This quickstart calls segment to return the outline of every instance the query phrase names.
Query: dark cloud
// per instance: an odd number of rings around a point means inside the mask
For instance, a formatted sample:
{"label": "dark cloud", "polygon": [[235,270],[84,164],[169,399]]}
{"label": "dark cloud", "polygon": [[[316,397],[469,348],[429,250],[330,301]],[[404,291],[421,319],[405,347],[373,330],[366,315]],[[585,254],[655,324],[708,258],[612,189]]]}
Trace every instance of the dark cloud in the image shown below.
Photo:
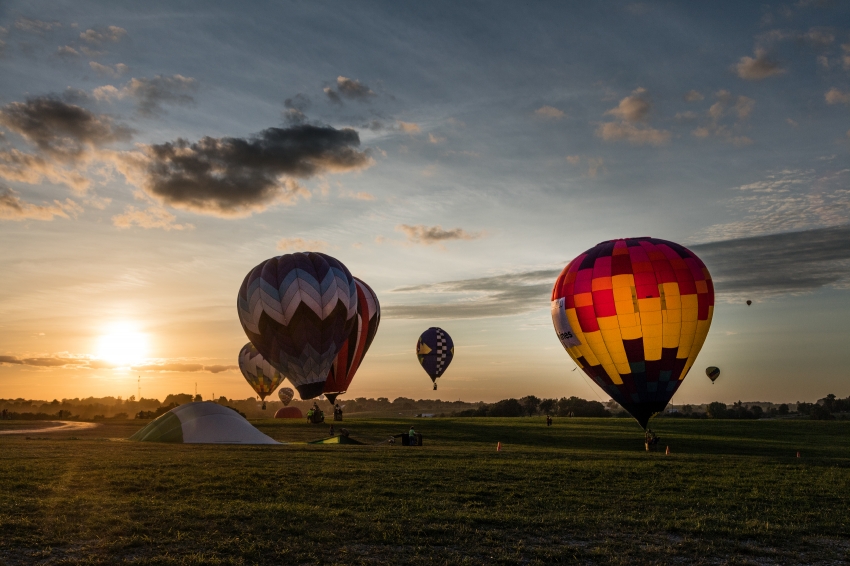
{"label": "dark cloud", "polygon": [[133,132],[129,127],[114,123],[110,117],[103,115],[97,115],[84,108],[66,102],[54,97],[29,98],[26,102],[14,102],[0,108],[0,125],[19,134],[39,148],[44,153],[64,161],[74,161],[88,149],[119,141],[129,140]]}
{"label": "dark cloud", "polygon": [[[159,75],[152,78],[133,78],[123,87],[119,89],[111,85],[96,88],[93,92],[94,97],[99,100],[105,100],[129,98],[136,100],[138,112],[146,117],[164,113],[163,105],[193,105],[195,101],[192,94],[196,92],[198,87],[197,81],[193,78],[179,75],[165,76]],[[119,74],[126,71],[126,65],[121,68],[117,67],[111,71]]]}
{"label": "dark cloud", "polygon": [[762,80],[769,77],[784,74],[785,70],[781,68],[780,64],[769,57],[768,52],[763,49],[756,49],[754,53],[755,57],[743,56],[734,67],[734,69],[739,77],[746,80]]}
{"label": "dark cloud", "polygon": [[339,76],[336,82],[336,90],[332,87],[325,87],[323,90],[331,102],[341,104],[343,98],[350,100],[366,102],[377,95],[366,85],[357,80]]}
{"label": "dark cloud", "polygon": [[[842,287],[850,286],[850,225],[738,239],[689,246],[706,264],[711,273],[720,300],[735,300],[742,297],[762,297],[809,292],[830,285]],[[382,304],[382,316],[386,318],[443,319],[476,318],[515,315],[548,307],[551,289],[561,269],[547,269],[479,278],[397,288],[389,293],[403,293],[420,296],[440,295],[440,302],[421,304]]]}
{"label": "dark cloud", "polygon": [[226,371],[232,371],[238,369],[238,365],[212,365],[208,366],[204,366],[204,370],[210,372],[214,374],[220,373]]}
{"label": "dark cloud", "polygon": [[134,366],[130,369],[134,371],[167,372],[197,372],[206,371],[214,374],[229,370],[238,369],[238,366],[232,365],[213,365],[207,366],[200,364],[194,363],[165,362],[165,363]]}
{"label": "dark cloud", "polygon": [[482,232],[471,233],[459,228],[445,230],[439,225],[434,226],[416,225],[409,225],[404,224],[396,226],[396,230],[403,232],[411,243],[428,245],[440,243],[452,240],[472,240],[484,237]]}
{"label": "dark cloud", "polygon": [[291,126],[304,124],[308,121],[305,112],[311,107],[311,100],[306,96],[300,93],[293,97],[288,98],[283,102],[286,109],[283,113],[284,121]]}
{"label": "dark cloud", "polygon": [[356,130],[301,125],[285,129],[270,128],[250,138],[218,138],[206,137],[195,143],[184,140],[146,146],[144,159],[135,164],[140,168],[140,178],[133,180],[133,173],[127,174],[131,181],[145,189],[151,196],[169,205],[209,214],[228,216],[244,215],[265,208],[275,202],[292,201],[300,195],[310,195],[292,178],[307,178],[321,173],[350,171],[367,167],[373,163],[369,151],[359,151],[360,140]]}
{"label": "dark cloud", "polygon": [[512,315],[549,307],[549,294],[561,269],[547,269],[479,278],[399,288],[390,291],[395,293],[428,294],[462,294],[467,295],[463,300],[443,301],[433,304],[382,305],[382,318],[479,318]]}
{"label": "dark cloud", "polygon": [[850,276],[850,225],[737,239],[690,246],[706,264],[712,274],[718,294],[751,294],[755,296],[764,296],[811,291],[829,285],[846,284]]}
{"label": "dark cloud", "polygon": [[0,356],[0,364],[25,365],[37,367],[46,367],[50,368],[61,367],[85,367],[93,360],[86,358],[64,357],[57,356],[47,357],[19,358],[15,356]]}

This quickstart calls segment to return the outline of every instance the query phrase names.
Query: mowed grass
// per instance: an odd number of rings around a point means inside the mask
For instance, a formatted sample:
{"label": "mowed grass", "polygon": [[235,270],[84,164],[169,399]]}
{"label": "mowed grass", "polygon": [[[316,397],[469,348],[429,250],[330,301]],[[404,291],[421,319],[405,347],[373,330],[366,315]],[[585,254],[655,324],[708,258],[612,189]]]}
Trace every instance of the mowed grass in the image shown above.
{"label": "mowed grass", "polygon": [[[0,437],[0,564],[548,564],[836,564],[850,561],[850,423],[838,421],[706,421],[658,420],[650,424],[661,437],[661,452],[645,453],[641,428],[627,419],[557,419],[550,429],[539,419],[348,419],[342,424],[367,445],[212,446],[135,443],[122,440],[142,426],[137,422],[108,423],[93,430]],[[327,427],[302,422],[263,420],[253,424],[280,441],[306,441],[326,436]],[[406,431],[412,423],[425,437],[424,447],[387,446],[388,436]],[[0,429],[21,425],[3,422]]]}

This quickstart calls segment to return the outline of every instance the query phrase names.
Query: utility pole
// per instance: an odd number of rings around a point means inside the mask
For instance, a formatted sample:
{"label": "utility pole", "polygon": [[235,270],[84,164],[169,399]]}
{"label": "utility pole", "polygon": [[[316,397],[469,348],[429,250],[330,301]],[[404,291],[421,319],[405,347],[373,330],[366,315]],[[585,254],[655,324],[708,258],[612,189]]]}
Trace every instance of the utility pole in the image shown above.
{"label": "utility pole", "polygon": [[140,390],[141,392],[140,383],[140,374],[137,379],[137,401],[141,401],[141,395]]}

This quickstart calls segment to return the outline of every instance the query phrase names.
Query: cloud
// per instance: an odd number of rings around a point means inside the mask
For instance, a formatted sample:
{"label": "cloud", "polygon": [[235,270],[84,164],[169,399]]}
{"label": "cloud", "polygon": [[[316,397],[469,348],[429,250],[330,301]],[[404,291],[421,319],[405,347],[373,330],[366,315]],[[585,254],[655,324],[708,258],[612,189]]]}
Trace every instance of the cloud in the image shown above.
{"label": "cloud", "polygon": [[[717,137],[728,143],[739,147],[753,144],[752,140],[741,132],[744,121],[749,118],[756,104],[755,100],[742,95],[736,97],[726,90],[720,90],[715,95],[717,100],[706,112],[708,123],[701,125],[692,131],[693,136],[699,138]],[[723,122],[724,118],[732,117],[732,121]]]}
{"label": "cloud", "polygon": [[445,230],[439,225],[433,226],[400,224],[396,226],[396,230],[404,233],[407,237],[408,242],[415,244],[419,244],[430,245],[452,240],[472,240],[479,239],[485,235],[481,232],[470,233],[460,228]]}
{"label": "cloud", "polygon": [[283,113],[283,117],[285,122],[290,125],[297,125],[306,123],[307,119],[305,112],[311,105],[310,99],[306,96],[299,93],[294,96],[285,100],[284,105],[286,109]]}
{"label": "cloud", "polygon": [[70,59],[79,58],[80,54],[77,50],[70,46],[66,45],[57,49],[56,55],[63,58]]}
{"label": "cloud", "polygon": [[389,293],[406,293],[420,297],[432,294],[440,296],[439,302],[420,304],[385,304],[382,299],[382,317],[387,318],[459,319],[504,316],[513,315],[549,307],[549,296],[553,284],[561,269],[546,269],[515,273],[511,273],[487,277],[397,288]]}
{"label": "cloud", "polygon": [[648,127],[641,128],[627,122],[608,122],[600,125],[596,132],[597,136],[606,141],[626,141],[635,145],[649,145],[658,146],[666,144],[669,140],[671,136],[671,132],[664,130],[660,130]]}
{"label": "cloud", "polygon": [[53,183],[66,185],[79,193],[84,193],[90,184],[89,180],[77,171],[65,167],[51,160],[46,159],[42,156],[27,154],[15,149],[5,150],[0,150],[0,178],[10,181],[14,181],[32,184],[40,183],[45,179]]}
{"label": "cloud", "polygon": [[17,356],[9,355],[0,356],[0,364],[23,365],[44,368],[74,367],[88,369],[95,369],[95,366],[101,367],[97,360],[87,356],[79,356],[57,355],[38,357],[27,357],[21,358]]}
{"label": "cloud", "polygon": [[351,100],[366,102],[377,95],[366,85],[357,80],[339,76],[336,82],[336,91],[331,87],[325,87],[323,91],[332,103],[342,104],[342,97]]}
{"label": "cloud", "polygon": [[141,365],[131,367],[131,371],[150,372],[197,372],[206,371],[214,374],[238,369],[237,365],[205,365],[197,363],[166,361],[161,362]]}
{"label": "cloud", "polygon": [[[21,365],[46,368],[108,369],[118,367],[114,364],[88,356],[76,356],[65,353],[41,357],[20,357],[12,355],[6,355],[0,356],[0,364]],[[143,364],[131,367],[132,371],[157,372],[195,372],[206,371],[212,373],[219,373],[238,369],[237,365],[206,365],[198,363],[188,362],[179,359],[177,360],[160,360],[153,363]]]}
{"label": "cloud", "polygon": [[579,165],[583,163],[587,167],[585,175],[590,178],[596,178],[599,173],[604,171],[604,162],[603,158],[588,157],[584,157],[577,155],[571,155],[566,157],[567,162],[573,165]]}
{"label": "cloud", "polygon": [[20,199],[17,192],[7,187],[0,187],[0,220],[7,220],[20,221],[29,219],[50,221],[55,217],[69,218],[70,215],[74,217],[83,212],[83,208],[69,198],[64,201],[54,200],[52,204],[46,204],[38,205],[25,202]]}
{"label": "cloud", "polygon": [[119,63],[112,67],[92,61],[89,64],[90,68],[100,75],[115,77],[125,74],[128,70],[128,66],[122,63]]}
{"label": "cloud", "polygon": [[117,42],[127,35],[126,29],[116,26],[109,26],[109,27],[96,30],[94,29],[89,29],[84,32],[80,33],[80,39],[90,44],[97,45],[106,42]]}
{"label": "cloud", "polygon": [[534,111],[536,115],[543,118],[558,120],[564,118],[565,114],[562,110],[556,108],[551,106],[543,106]]}
{"label": "cloud", "polygon": [[285,129],[269,128],[249,138],[218,138],[206,137],[194,143],[181,139],[171,142],[144,146],[141,152],[113,153],[113,161],[129,182],[143,189],[150,197],[163,204],[203,214],[228,217],[245,216],[277,203],[292,203],[299,197],[309,198],[310,193],[296,182],[294,178],[307,178],[324,173],[355,171],[373,165],[369,150],[359,151],[360,140],[356,130],[301,125]]}
{"label": "cloud", "polygon": [[439,144],[445,142],[447,138],[443,137],[434,135],[433,133],[429,133],[428,135],[428,139],[429,143],[435,144]]}
{"label": "cloud", "polygon": [[26,102],[14,102],[0,108],[0,125],[20,135],[35,145],[44,153],[65,162],[74,162],[90,149],[115,142],[130,140],[133,132],[129,127],[116,123],[108,116],[95,114],[79,106],[67,103],[54,97],[29,98]]}
{"label": "cloud", "polygon": [[112,85],[107,85],[94,89],[93,96],[98,100],[107,100],[129,98],[135,99],[138,112],[144,116],[152,116],[164,113],[163,105],[190,105],[195,103],[192,93],[196,92],[198,87],[197,81],[193,78],[178,75],[169,76],[158,75],[152,78],[133,78],[123,87],[119,89]]}
{"label": "cloud", "polygon": [[35,19],[19,18],[15,23],[15,28],[22,31],[39,35],[43,35],[45,33],[61,27],[60,22],[48,22]]}
{"label": "cloud", "polygon": [[128,228],[136,226],[148,229],[155,228],[159,228],[167,231],[176,230],[180,231],[193,229],[195,227],[191,224],[179,224],[175,223],[176,217],[165,209],[157,207],[149,207],[145,210],[138,209],[131,205],[126,207],[124,213],[112,217],[113,225],[120,228]]}
{"label": "cloud", "polygon": [[622,99],[616,108],[606,111],[605,114],[614,116],[628,122],[642,122],[646,120],[651,109],[650,103],[645,99],[646,89],[639,87],[633,91],[630,95]]}
{"label": "cloud", "polygon": [[397,123],[400,130],[403,132],[411,134],[415,133],[419,133],[421,130],[419,125],[415,123],[404,122],[399,120]]}
{"label": "cloud", "polygon": [[705,98],[702,94],[695,90],[691,90],[685,94],[683,98],[687,102],[696,102],[701,101]]}
{"label": "cloud", "polygon": [[745,297],[758,297],[807,292],[826,286],[837,286],[847,288],[850,283],[850,225],[775,234],[729,240],[690,246],[693,251],[699,255],[709,269],[719,295],[727,300]]}
{"label": "cloud", "polygon": [[214,374],[221,373],[221,372],[238,370],[238,365],[208,365],[204,366],[204,370]]}
{"label": "cloud", "polygon": [[828,104],[850,104],[850,92],[843,92],[838,89],[834,87],[825,93],[825,99]]}
{"label": "cloud", "polygon": [[755,57],[744,56],[740,60],[734,67],[738,77],[747,80],[762,80],[767,78],[785,73],[785,70],[780,67],[778,63],[769,58],[766,50],[762,49],[755,49]]}
{"label": "cloud", "polygon": [[277,242],[277,249],[283,251],[291,252],[302,251],[322,251],[327,250],[329,246],[327,242],[320,240],[307,240],[295,237],[296,238],[283,238]]}
{"label": "cloud", "polygon": [[697,237],[704,240],[721,240],[758,236],[782,231],[801,230],[842,225],[850,222],[850,191],[847,187],[850,180],[850,168],[818,174],[813,171],[793,170],[784,170],[770,174],[762,180],[735,188],[737,195],[728,201],[729,212],[739,219],[714,225],[699,233]]}

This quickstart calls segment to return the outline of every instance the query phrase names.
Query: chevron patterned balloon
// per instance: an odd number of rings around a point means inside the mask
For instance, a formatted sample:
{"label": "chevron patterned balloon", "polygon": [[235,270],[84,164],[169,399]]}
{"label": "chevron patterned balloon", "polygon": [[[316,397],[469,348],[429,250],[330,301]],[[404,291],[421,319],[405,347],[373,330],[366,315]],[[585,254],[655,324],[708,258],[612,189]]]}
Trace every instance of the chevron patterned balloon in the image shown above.
{"label": "chevron patterned balloon", "polygon": [[310,399],[321,395],[329,372],[340,347],[344,343],[356,322],[357,306],[357,292],[354,279],[343,264],[331,256],[314,252],[303,252],[271,258],[258,265],[247,274],[240,288],[237,301],[237,312],[245,333],[260,353],[292,383],[302,399]]}
{"label": "chevron patterned balloon", "polygon": [[257,350],[252,343],[248,342],[241,350],[239,354],[238,361],[239,368],[246,380],[251,386],[262,400],[276,389],[284,379],[280,372],[270,365]]}
{"label": "chevron patterned balloon", "polygon": [[341,347],[334,362],[325,385],[323,392],[330,402],[334,403],[337,396],[346,392],[376,334],[380,320],[380,305],[375,293],[366,283],[355,277],[358,296],[358,307],[357,322],[346,340]]}

